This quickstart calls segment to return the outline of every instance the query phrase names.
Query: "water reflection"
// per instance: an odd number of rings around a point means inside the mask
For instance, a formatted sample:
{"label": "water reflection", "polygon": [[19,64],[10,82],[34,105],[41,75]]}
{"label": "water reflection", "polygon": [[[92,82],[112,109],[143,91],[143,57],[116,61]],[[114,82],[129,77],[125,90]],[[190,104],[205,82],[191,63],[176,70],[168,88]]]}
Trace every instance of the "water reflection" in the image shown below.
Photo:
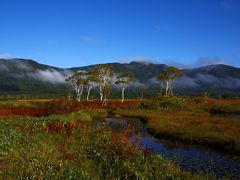
{"label": "water reflection", "polygon": [[235,120],[239,121],[240,119],[240,115],[238,114],[223,113],[221,114],[212,114],[211,117],[215,117],[222,118],[230,120]]}
{"label": "water reflection", "polygon": [[136,140],[140,140],[140,148],[151,148],[153,153],[159,153],[163,155],[171,160],[183,169],[192,172],[198,172],[204,174],[208,173],[213,174],[218,178],[226,176],[231,179],[240,179],[240,157],[225,154],[200,146],[187,145],[182,143],[171,141],[169,140],[157,139],[150,135],[146,129],[145,123],[144,123],[138,119],[128,118],[121,119],[111,118],[107,118],[106,120],[98,121],[97,122],[98,125],[107,125],[115,132],[120,132],[125,130],[129,127],[134,127],[134,133],[130,141],[135,142]]}

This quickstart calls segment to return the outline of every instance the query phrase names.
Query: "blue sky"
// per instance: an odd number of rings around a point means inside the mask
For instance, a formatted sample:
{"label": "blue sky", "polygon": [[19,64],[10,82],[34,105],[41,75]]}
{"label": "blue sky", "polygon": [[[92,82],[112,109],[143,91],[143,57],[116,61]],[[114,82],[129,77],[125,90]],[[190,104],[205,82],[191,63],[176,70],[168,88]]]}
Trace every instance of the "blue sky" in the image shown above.
{"label": "blue sky", "polygon": [[148,60],[159,63],[165,63],[183,66],[193,66],[204,65],[214,63],[224,63],[240,67],[240,0],[0,0],[0,57],[17,57],[33,59],[41,63],[62,67],[70,67],[109,62],[128,62],[134,59],[143,60]]}

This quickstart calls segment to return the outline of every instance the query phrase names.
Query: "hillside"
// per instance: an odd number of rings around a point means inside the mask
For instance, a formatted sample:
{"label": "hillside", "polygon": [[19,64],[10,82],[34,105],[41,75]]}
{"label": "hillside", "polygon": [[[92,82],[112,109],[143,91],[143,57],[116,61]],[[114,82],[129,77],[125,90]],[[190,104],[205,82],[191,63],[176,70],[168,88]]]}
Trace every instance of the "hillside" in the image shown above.
{"label": "hillside", "polygon": [[[96,65],[68,68],[65,69],[46,65],[37,63],[36,61],[24,59],[0,59],[0,90],[1,94],[23,94],[36,96],[42,94],[68,94],[69,88],[65,81],[68,74],[78,70],[89,70],[95,67]],[[233,95],[235,96],[240,94],[240,68],[239,68],[221,64],[217,65],[212,65],[190,69],[182,69],[182,75],[174,84],[176,91],[181,94],[188,95],[196,95],[201,94],[204,92],[208,92],[215,95]],[[127,71],[132,71],[135,75],[136,80],[134,86],[135,95],[139,93],[144,84],[148,86],[148,95],[155,93],[159,87],[158,83],[156,80],[156,76],[164,70],[168,66],[164,64],[157,64],[140,62],[132,61],[134,62],[121,64],[122,63],[109,63],[113,68],[116,73]]]}
{"label": "hillside", "polygon": [[1,94],[24,94],[36,96],[40,93],[46,94],[57,93],[61,93],[67,89],[66,85],[64,81],[67,72],[63,69],[46,65],[40,64],[32,60],[20,59],[12,59],[8,60],[4,59],[0,59],[0,90]]}

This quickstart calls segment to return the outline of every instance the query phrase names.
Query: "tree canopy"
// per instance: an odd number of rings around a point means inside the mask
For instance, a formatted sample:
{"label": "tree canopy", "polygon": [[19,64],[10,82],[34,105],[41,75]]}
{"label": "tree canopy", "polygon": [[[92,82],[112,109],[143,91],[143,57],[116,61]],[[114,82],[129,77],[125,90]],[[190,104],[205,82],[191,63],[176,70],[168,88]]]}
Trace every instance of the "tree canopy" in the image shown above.
{"label": "tree canopy", "polygon": [[166,68],[166,70],[158,75],[157,80],[164,83],[165,81],[166,85],[165,94],[167,96],[173,96],[173,89],[172,91],[173,87],[172,88],[173,84],[173,81],[181,75],[181,70],[175,67],[171,66],[171,67]]}

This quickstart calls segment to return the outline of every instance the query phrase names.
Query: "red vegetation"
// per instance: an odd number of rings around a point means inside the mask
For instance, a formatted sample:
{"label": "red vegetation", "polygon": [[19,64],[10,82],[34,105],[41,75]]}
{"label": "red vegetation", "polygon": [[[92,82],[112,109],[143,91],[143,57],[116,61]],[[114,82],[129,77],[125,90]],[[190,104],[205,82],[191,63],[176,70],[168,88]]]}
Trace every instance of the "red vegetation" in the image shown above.
{"label": "red vegetation", "polygon": [[152,154],[152,149],[150,148],[145,148],[143,152],[145,156],[146,157],[150,157]]}
{"label": "red vegetation", "polygon": [[36,133],[41,132],[41,127],[35,124],[22,124],[24,125],[20,125],[18,128],[18,130],[26,132],[25,131],[35,132]]}
{"label": "red vegetation", "polygon": [[218,99],[206,98],[208,99],[200,98],[195,98],[187,101],[189,105],[195,105],[201,103],[205,104],[207,106],[222,105],[239,106],[240,104],[240,99]]}
{"label": "red vegetation", "polygon": [[130,100],[123,103],[120,101],[111,101],[107,104],[108,105],[103,107],[101,102],[97,101],[98,100],[88,101],[83,101],[79,102],[66,100],[53,100],[55,101],[50,101],[40,105],[37,107],[28,107],[24,106],[14,107],[1,107],[0,112],[0,116],[39,116],[37,117],[43,116],[47,116],[53,114],[62,114],[74,112],[83,109],[90,109],[109,108],[127,108],[136,106],[140,104],[140,101],[136,100]]}
{"label": "red vegetation", "polygon": [[64,129],[64,123],[62,122],[52,122],[54,123],[50,123],[45,129],[45,133],[53,132],[56,133],[61,133]]}
{"label": "red vegetation", "polygon": [[[131,145],[130,138],[132,135],[134,131],[135,130],[131,127],[128,127],[128,129],[121,133],[116,135],[114,134],[110,135],[112,136],[111,139],[114,145],[115,144],[121,144],[125,146],[123,146],[124,148],[122,149],[118,147],[123,147],[121,146],[117,146],[117,148],[111,148],[114,149],[116,153],[124,159],[130,158],[128,157],[137,153],[136,152],[140,151],[139,150],[138,146],[141,142],[137,139],[136,138],[136,142],[132,143],[135,145],[133,146]],[[99,149],[101,150],[105,149],[102,146],[102,144],[99,144]]]}
{"label": "red vegetation", "polygon": [[84,122],[82,122],[79,120],[71,122],[69,122],[63,123],[65,122],[55,122],[49,123],[45,129],[44,130],[46,134],[49,133],[62,133],[64,131],[70,132],[78,126],[82,127],[84,126]]}
{"label": "red vegetation", "polygon": [[65,159],[68,160],[73,160],[74,158],[74,154],[71,152],[66,152],[65,155]]}

